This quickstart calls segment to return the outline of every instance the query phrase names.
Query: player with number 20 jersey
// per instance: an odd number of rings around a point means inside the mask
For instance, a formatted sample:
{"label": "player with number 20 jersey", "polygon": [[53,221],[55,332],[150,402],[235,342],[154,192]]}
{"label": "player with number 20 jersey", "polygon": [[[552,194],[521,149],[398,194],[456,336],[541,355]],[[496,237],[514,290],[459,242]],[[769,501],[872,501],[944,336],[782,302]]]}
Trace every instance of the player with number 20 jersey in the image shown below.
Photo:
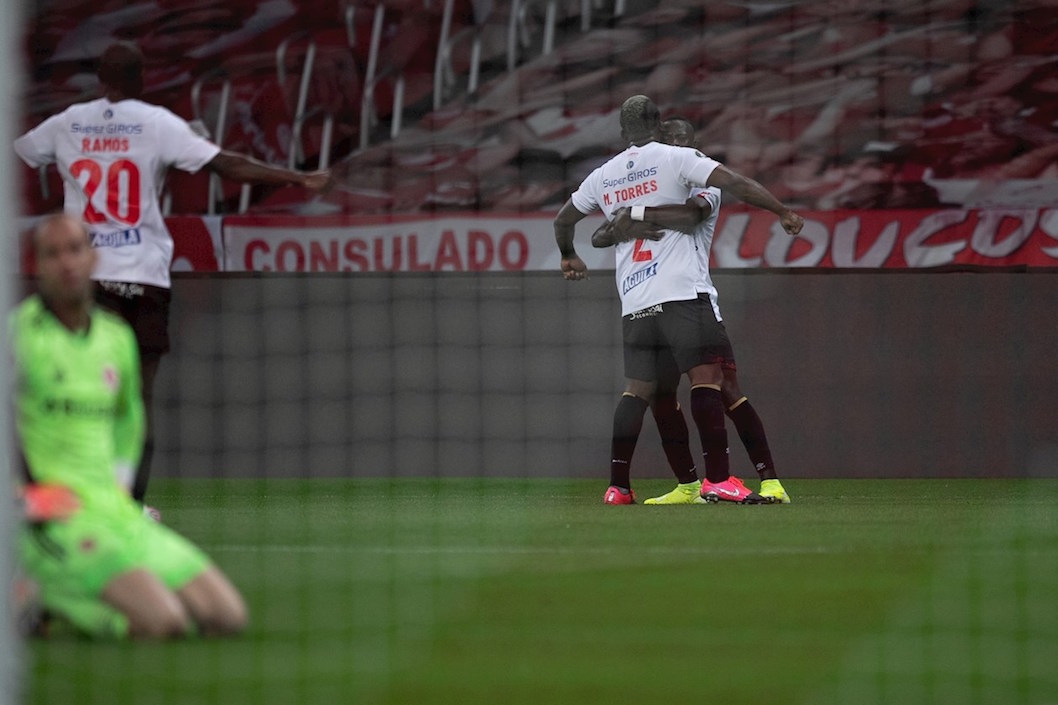
{"label": "player with number 20 jersey", "polygon": [[165,108],[130,98],[116,102],[103,98],[75,105],[46,120],[14,142],[15,152],[33,168],[56,162],[64,184],[66,213],[84,221],[90,231],[92,242],[99,259],[93,278],[169,288],[173,242],[167,230],[158,203],[165,174],[171,166],[194,174],[221,152],[218,146],[194,133],[186,122]]}
{"label": "player with number 20 jersey", "polygon": [[[86,224],[99,264],[91,277],[99,283],[94,295],[97,302],[122,316],[133,327],[140,353],[141,389],[147,413],[147,434],[141,459],[130,489],[135,500],[144,503],[154,444],[152,403],[154,382],[162,357],[170,350],[169,317],[171,297],[169,272],[175,246],[160,213],[158,196],[168,168],[173,167],[193,173],[204,167],[223,178],[240,182],[274,186],[297,185],[317,193],[331,183],[330,170],[303,172],[269,164],[225,150],[193,132],[191,126],[165,108],[143,102],[145,58],[137,45],[118,41],[102,51],[96,71],[103,93],[102,99],[73,105],[16,140],[14,149],[32,168],[55,162],[65,185],[65,212]],[[145,504],[145,511],[156,517],[157,512]]]}

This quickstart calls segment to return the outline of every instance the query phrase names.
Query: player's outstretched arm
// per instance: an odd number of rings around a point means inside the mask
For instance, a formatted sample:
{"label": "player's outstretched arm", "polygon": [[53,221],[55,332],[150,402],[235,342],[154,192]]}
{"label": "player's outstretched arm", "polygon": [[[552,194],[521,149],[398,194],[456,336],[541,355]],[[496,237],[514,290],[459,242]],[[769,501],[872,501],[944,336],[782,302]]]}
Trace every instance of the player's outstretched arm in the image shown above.
{"label": "player's outstretched arm", "polygon": [[240,182],[247,182],[265,185],[298,185],[315,192],[321,192],[331,184],[331,170],[304,172],[271,165],[248,156],[222,149],[206,166],[224,178]]}
{"label": "player's outstretched arm", "polygon": [[560,251],[561,257],[560,268],[564,278],[568,280],[578,280],[587,278],[587,267],[575,251],[574,243],[575,225],[586,216],[573,205],[572,200],[567,200],[556,216],[553,224],[556,242]]}
{"label": "player's outstretched arm", "polygon": [[754,180],[739,174],[720,164],[713,170],[707,181],[707,185],[719,188],[723,191],[734,195],[746,203],[769,211],[778,215],[783,228],[788,234],[797,234],[803,226],[803,218],[784,205],[762,185]]}

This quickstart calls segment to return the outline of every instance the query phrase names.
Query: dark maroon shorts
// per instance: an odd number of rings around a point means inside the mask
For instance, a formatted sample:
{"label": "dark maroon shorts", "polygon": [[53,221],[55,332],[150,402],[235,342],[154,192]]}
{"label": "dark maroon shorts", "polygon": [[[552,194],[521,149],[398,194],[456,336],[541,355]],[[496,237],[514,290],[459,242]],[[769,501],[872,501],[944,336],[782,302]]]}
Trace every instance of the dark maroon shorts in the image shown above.
{"label": "dark maroon shorts", "polygon": [[168,328],[171,294],[169,289],[147,285],[122,282],[97,281],[96,293],[95,297],[98,304],[112,310],[126,320],[134,331],[141,355],[152,353],[157,355],[167,353],[170,348]]}

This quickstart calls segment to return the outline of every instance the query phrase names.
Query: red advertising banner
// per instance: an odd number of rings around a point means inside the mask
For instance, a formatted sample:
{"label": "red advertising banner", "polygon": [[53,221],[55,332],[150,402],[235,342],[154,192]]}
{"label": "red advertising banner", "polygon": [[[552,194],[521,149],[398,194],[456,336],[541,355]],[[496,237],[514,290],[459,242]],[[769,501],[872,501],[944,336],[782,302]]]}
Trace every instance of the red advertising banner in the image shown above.
{"label": "red advertising banner", "polygon": [[875,268],[923,268],[945,266],[1058,267],[1058,209],[964,209],[862,211],[834,211],[806,213],[805,226],[798,236],[787,236],[773,215],[759,211],[721,214],[714,239],[712,254],[713,266],[721,268],[772,267]]}
{"label": "red advertising banner", "polygon": [[[711,259],[715,268],[924,268],[949,266],[1058,267],[1058,209],[1016,208],[1012,209],[941,209],[807,212],[804,229],[796,237],[785,234],[774,215],[758,210],[724,209],[717,221]],[[320,272],[435,271],[528,271],[557,269],[559,260],[550,214],[467,214],[432,216],[404,216],[365,218],[341,216],[319,218],[235,216],[223,220],[224,271]],[[613,251],[592,249],[589,236],[601,221],[597,215],[577,225],[577,250],[590,269],[613,269]]]}
{"label": "red advertising banner", "polygon": [[[349,217],[227,216],[178,216],[165,219],[174,240],[173,271],[352,272],[393,272],[555,271],[560,261],[554,239],[551,214],[465,214],[437,216]],[[718,218],[712,250],[712,266],[717,269],[774,268],[858,268],[1005,267],[1058,268],[1058,208],[878,210],[807,212],[804,229],[796,237],[785,234],[774,215],[758,210],[725,209]],[[598,215],[578,223],[576,241],[578,253],[591,270],[613,270],[613,249],[593,249],[589,236],[602,221]],[[20,271],[32,274],[32,254],[28,238],[37,218],[20,219]]]}
{"label": "red advertising banner", "polygon": [[[529,271],[558,269],[559,259],[550,214],[516,215],[467,213],[438,216],[401,216],[364,218],[341,216],[318,218],[238,216],[225,218],[223,225],[224,267],[228,271],[305,272],[430,272]],[[597,250],[594,254],[589,243],[582,254],[590,266],[613,269],[612,251]],[[594,217],[592,229],[601,222],[601,217]]]}
{"label": "red advertising banner", "polygon": [[222,220],[220,216],[170,216],[165,219],[166,225],[174,241],[174,252],[171,267],[172,271],[219,272],[223,256],[221,233],[221,224]]}

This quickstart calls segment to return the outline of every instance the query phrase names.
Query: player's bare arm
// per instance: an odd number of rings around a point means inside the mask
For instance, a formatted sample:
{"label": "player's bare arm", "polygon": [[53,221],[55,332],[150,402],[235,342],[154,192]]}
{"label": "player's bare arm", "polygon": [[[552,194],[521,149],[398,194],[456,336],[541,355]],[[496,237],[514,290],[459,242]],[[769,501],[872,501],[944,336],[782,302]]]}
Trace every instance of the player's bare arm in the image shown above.
{"label": "player's bare arm", "polygon": [[[650,206],[644,207],[639,221],[633,208],[619,209],[624,212],[619,214],[615,212],[613,221],[615,230],[620,233],[627,230],[637,234],[627,239],[641,238],[638,233],[661,230],[673,230],[692,235],[699,225],[710,216],[712,209],[710,205],[700,199],[690,198],[683,204],[676,204],[661,206]],[[661,239],[659,237],[649,239]]]}
{"label": "player's bare arm", "polygon": [[555,238],[561,255],[560,269],[565,280],[579,280],[587,278],[588,274],[586,265],[576,253],[574,245],[575,225],[586,216],[573,205],[572,200],[567,200],[556,216],[554,223]]}
{"label": "player's bare arm", "polygon": [[321,192],[330,185],[332,180],[330,170],[323,170],[308,172],[292,170],[268,164],[259,160],[224,149],[205,166],[224,178],[235,181],[277,186],[290,185],[298,185],[314,192]]}
{"label": "player's bare arm", "polygon": [[654,207],[644,207],[643,220],[632,220],[632,209],[624,206],[614,211],[612,220],[600,226],[592,236],[593,247],[604,248],[622,242],[638,239],[655,241],[660,240],[666,230],[673,230],[688,234],[692,234],[700,223],[704,221],[711,213],[711,206],[697,199],[691,198],[681,205],[670,205]]}
{"label": "player's bare arm", "polygon": [[[622,242],[638,239],[655,241],[661,239],[663,231],[650,223],[645,222],[633,221],[628,217],[629,207],[618,208],[613,214],[615,219],[602,223],[592,236],[592,246],[598,248],[606,248]],[[615,223],[618,217],[627,222],[623,230],[619,230]]]}
{"label": "player's bare arm", "polygon": [[614,245],[619,242],[618,235],[614,229],[612,222],[606,221],[600,225],[593,234],[591,239],[593,247],[598,248],[606,248]]}
{"label": "player's bare arm", "polygon": [[781,203],[778,199],[759,183],[754,180],[739,174],[722,165],[715,168],[707,181],[707,185],[719,188],[723,191],[734,195],[744,202],[771,212],[779,216],[781,225],[788,234],[798,234],[803,227],[804,219]]}

